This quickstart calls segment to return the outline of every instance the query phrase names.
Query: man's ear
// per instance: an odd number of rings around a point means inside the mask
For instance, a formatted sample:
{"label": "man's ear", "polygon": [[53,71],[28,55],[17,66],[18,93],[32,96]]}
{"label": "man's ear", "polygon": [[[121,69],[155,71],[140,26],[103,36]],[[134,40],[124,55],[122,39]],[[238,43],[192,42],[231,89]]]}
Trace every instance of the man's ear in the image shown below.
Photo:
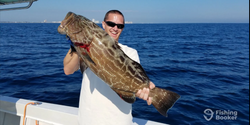
{"label": "man's ear", "polygon": [[106,26],[104,21],[102,21],[102,26],[105,31]]}

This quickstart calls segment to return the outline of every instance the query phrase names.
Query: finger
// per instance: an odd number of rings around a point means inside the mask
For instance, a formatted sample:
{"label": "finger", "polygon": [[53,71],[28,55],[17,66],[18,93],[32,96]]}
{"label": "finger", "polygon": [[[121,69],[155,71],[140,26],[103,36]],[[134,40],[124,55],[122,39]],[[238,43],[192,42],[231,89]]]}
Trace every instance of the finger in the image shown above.
{"label": "finger", "polygon": [[146,89],[147,88],[143,88],[141,93],[140,96],[141,99],[145,100],[144,97]]}
{"label": "finger", "polygon": [[144,95],[145,91],[144,93],[145,89],[144,91],[145,88],[143,88],[140,93],[139,96],[139,98],[143,99]]}
{"label": "finger", "polygon": [[154,83],[150,81],[149,89],[150,88],[151,89],[155,88],[155,84]]}
{"label": "finger", "polygon": [[139,92],[136,93],[137,98],[138,96],[139,98],[142,90],[141,89],[137,91]]}
{"label": "finger", "polygon": [[149,97],[147,101],[147,104],[150,105],[152,104],[152,97]]}
{"label": "finger", "polygon": [[144,93],[143,100],[145,100],[145,102],[148,98],[149,93],[149,89],[147,88],[145,88],[143,89]]}

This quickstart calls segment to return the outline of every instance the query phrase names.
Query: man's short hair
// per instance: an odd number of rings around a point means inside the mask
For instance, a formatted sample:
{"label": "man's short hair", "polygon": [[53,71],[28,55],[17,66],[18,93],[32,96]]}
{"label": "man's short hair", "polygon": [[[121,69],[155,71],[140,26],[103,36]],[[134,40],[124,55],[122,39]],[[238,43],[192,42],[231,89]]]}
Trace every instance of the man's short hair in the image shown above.
{"label": "man's short hair", "polygon": [[118,10],[111,10],[107,12],[104,18],[104,21],[106,21],[108,17],[109,14],[111,13],[116,14],[120,14],[123,18],[124,22],[122,23],[125,23],[125,19],[123,14]]}

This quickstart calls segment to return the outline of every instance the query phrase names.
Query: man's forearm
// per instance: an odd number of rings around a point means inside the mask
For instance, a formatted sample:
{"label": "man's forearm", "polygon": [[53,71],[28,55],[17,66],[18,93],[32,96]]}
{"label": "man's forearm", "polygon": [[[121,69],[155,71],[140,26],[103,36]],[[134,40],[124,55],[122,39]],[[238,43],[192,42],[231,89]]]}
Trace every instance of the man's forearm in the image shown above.
{"label": "man's forearm", "polygon": [[65,57],[63,62],[64,66],[64,73],[67,75],[73,74],[75,71],[79,69],[79,58],[77,54],[75,53],[70,53],[71,51],[70,49]]}

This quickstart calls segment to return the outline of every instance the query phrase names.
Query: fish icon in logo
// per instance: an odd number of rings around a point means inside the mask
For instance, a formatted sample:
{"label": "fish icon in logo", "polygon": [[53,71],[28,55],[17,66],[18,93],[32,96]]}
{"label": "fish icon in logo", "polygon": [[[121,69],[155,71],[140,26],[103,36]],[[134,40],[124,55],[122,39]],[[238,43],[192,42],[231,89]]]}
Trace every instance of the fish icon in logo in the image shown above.
{"label": "fish icon in logo", "polygon": [[[206,109],[206,110],[204,110],[204,113],[205,115],[203,115],[204,117],[207,121],[210,121],[213,118],[214,112],[211,109]],[[210,118],[208,118],[210,116]],[[208,116],[208,117],[207,116]]]}

